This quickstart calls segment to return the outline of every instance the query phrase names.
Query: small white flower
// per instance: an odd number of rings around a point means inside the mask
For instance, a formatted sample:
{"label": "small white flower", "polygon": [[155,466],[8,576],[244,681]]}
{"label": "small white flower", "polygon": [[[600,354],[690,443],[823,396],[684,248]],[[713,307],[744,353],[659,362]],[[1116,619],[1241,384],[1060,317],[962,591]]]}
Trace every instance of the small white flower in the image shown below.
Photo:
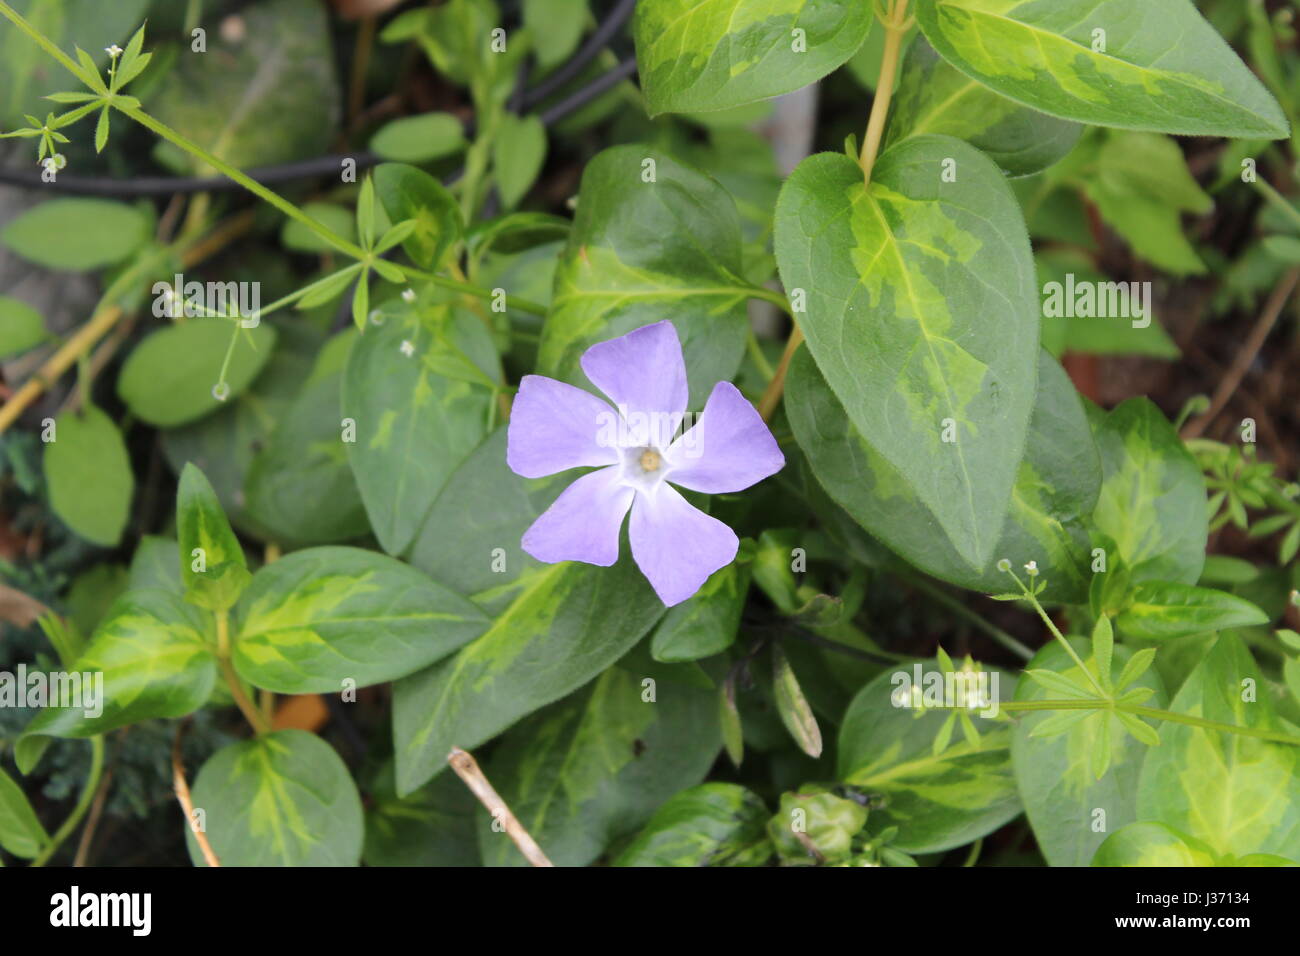
{"label": "small white flower", "polygon": [[213,397],[217,400],[223,402],[229,397],[230,389],[228,383],[221,382],[213,386],[212,393]]}
{"label": "small white flower", "polygon": [[996,566],[999,571],[1004,573],[1010,571],[1011,567],[1010,560],[1003,558],[998,561]]}
{"label": "small white flower", "polygon": [[1029,576],[1037,576],[1039,572],[1036,562],[1031,560],[1024,567]]}
{"label": "small white flower", "polygon": [[408,357],[413,356],[415,349],[413,343],[408,340],[404,340],[399,347],[402,354]]}
{"label": "small white flower", "polygon": [[412,288],[407,288],[400,294],[403,300],[408,303],[414,303],[417,297],[415,292]]}
{"label": "small white flower", "polygon": [[105,48],[105,52],[112,58],[115,59],[123,53],[123,49],[114,44],[112,46]]}

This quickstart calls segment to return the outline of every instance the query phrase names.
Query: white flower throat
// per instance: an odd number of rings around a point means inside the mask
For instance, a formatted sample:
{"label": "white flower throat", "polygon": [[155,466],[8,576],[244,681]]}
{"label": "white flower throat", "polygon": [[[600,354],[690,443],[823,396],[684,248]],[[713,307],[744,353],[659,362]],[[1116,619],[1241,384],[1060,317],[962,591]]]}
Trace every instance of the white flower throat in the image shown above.
{"label": "white flower throat", "polygon": [[661,450],[652,446],[642,445],[622,449],[623,460],[621,477],[623,484],[647,494],[653,493],[665,476],[671,469],[671,465]]}

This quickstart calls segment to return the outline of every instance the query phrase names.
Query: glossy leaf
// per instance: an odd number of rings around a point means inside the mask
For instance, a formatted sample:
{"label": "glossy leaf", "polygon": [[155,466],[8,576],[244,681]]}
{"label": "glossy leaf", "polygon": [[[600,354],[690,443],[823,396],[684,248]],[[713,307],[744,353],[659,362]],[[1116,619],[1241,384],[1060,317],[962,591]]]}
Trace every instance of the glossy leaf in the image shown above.
{"label": "glossy leaf", "polygon": [[399,793],[408,793],[445,767],[445,758],[453,744],[469,750],[526,715],[580,687],[625,654],[663,614],[663,606],[632,561],[625,543],[620,562],[609,569],[575,563],[544,565],[525,555],[519,545],[523,532],[569,483],[571,475],[528,481],[511,473],[505,463],[505,429],[499,430],[457,470],[437,499],[412,553],[412,562],[474,601],[494,618],[486,632],[449,658],[394,684],[394,733]]}
{"label": "glossy leaf", "polygon": [[786,407],[795,435],[821,485],[850,516],[913,565],[937,577],[968,588],[993,593],[1006,592],[1010,579],[996,569],[996,560],[1005,557],[1019,565],[1035,559],[1046,583],[1043,599],[1054,602],[1081,601],[1087,595],[1089,543],[1085,522],[1095,503],[1100,485],[1100,464],[1079,397],[1061,367],[1044,353],[1040,355],[1037,395],[1024,458],[1019,467],[1008,513],[991,561],[979,572],[973,571],[938,526],[938,520],[888,462],[863,440],[806,351],[800,350],[791,364],[786,391]]}
{"label": "glossy leaf", "polygon": [[[1032,257],[1019,206],[997,167],[972,146],[949,137],[921,136],[904,141],[880,156],[867,189],[858,163],[841,154],[820,154],[802,162],[783,187],[776,214],[776,253],[787,295],[807,294],[807,314],[798,317],[814,360],[860,435],[898,472],[902,482],[930,511],[963,560],[978,572],[992,559],[1010,502],[1035,396],[1039,318]],[[945,169],[955,170],[956,182],[944,182]]]}
{"label": "glossy leaf", "polygon": [[1115,621],[1122,633],[1128,637],[1146,640],[1166,640],[1193,634],[1268,623],[1268,616],[1253,604],[1228,592],[1163,581],[1143,581],[1134,588],[1129,603]]}
{"label": "glossy leaf", "polygon": [[[557,270],[550,312],[543,329],[537,368],[539,373],[589,387],[578,361],[589,346],[663,319],[672,319],[680,337],[690,385],[691,408],[700,409],[716,381],[731,379],[739,367],[747,328],[748,283],[742,277],[740,220],[731,197],[710,177],[646,147],[622,146],[605,150],[587,164],[582,179],[577,216]],[[654,182],[643,181],[651,169],[653,163]]]}
{"label": "glossy leaf", "polygon": [[656,660],[668,663],[697,660],[722,652],[736,640],[745,599],[748,593],[750,575],[747,567],[733,562],[712,575],[695,595],[680,604],[669,609],[652,636],[651,651]]}
{"label": "glossy leaf", "polygon": [[416,224],[414,230],[403,242],[402,247],[418,267],[435,271],[441,268],[454,245],[460,238],[464,228],[457,202],[444,186],[426,172],[412,166],[396,163],[384,163],[375,168],[372,178],[377,196],[391,222],[413,220]]}
{"label": "glossy leaf", "polygon": [[1073,149],[1083,129],[1077,124],[1033,110],[1000,95],[946,63],[923,38],[918,38],[909,48],[894,98],[884,148],[910,137],[927,134],[944,134],[964,140],[987,154],[1010,176],[1028,176],[1054,164]]}
{"label": "glossy leaf", "polygon": [[[1150,751],[1143,765],[1138,792],[1138,819],[1158,820],[1207,843],[1217,855],[1269,853],[1300,861],[1300,748],[1181,724],[1167,723],[1160,729],[1162,744]],[[1223,634],[1188,677],[1168,709],[1226,724],[1277,731],[1282,728],[1258,669],[1245,644],[1233,634]]]}
{"label": "glossy leaf", "polygon": [[852,56],[866,37],[874,19],[871,6],[849,0],[645,0],[637,5],[634,27],[639,72],[652,116],[666,111],[687,112],[725,109],[799,89],[830,73]]}
{"label": "glossy leaf", "polygon": [[1102,461],[1104,479],[1093,518],[1098,529],[1114,541],[1121,559],[1136,581],[1152,579],[1188,584],[1197,582],[1204,562],[1208,527],[1205,485],[1201,471],[1164,415],[1148,399],[1130,399],[1106,414],[1090,404],[1087,408]]}
{"label": "glossy leaf", "polygon": [[[892,846],[909,853],[931,853],[963,845],[997,829],[1021,811],[1009,754],[1012,732],[1005,724],[973,714],[972,719],[980,736],[978,751],[962,738],[936,755],[932,743],[951,710],[931,710],[918,717],[915,708],[895,706],[896,673],[913,674],[911,668],[882,674],[861,689],[845,713],[838,742],[838,780],[883,797],[884,808],[872,811],[873,824],[900,828]],[[989,686],[994,700],[1014,690],[1011,676],[984,668],[998,677],[998,687]],[[939,672],[937,662],[922,662],[925,672]]]}
{"label": "glossy leaf", "polygon": [[1277,103],[1213,28],[1203,20],[1190,0],[1144,0],[1137,8],[1126,0],[1055,0],[1050,4],[1026,0],[926,0],[915,7],[921,29],[938,52],[962,71],[1005,96],[1051,114],[1086,123],[1195,135],[1278,139],[1288,136],[1288,123]]}
{"label": "glossy leaf", "polygon": [[772,849],[765,830],[769,812],[761,799],[746,788],[730,783],[706,783],[681,792],[662,804],[639,834],[614,860],[612,865],[622,867],[761,866],[771,857]]}
{"label": "glossy leaf", "polygon": [[49,841],[49,837],[22,790],[7,773],[0,769],[0,847],[17,857],[31,859],[37,856]]}
{"label": "glossy leaf", "polygon": [[[356,866],[360,859],[363,837],[362,803],[349,771],[334,749],[315,735],[299,730],[281,730],[225,746],[204,764],[192,786],[194,807],[204,809],[206,835],[221,866]],[[204,859],[192,832],[186,832],[190,856],[196,866],[204,865]]]}
{"label": "glossy leaf", "polygon": [[229,390],[226,398],[238,396],[251,384],[270,358],[276,341],[276,330],[266,322],[253,329],[237,329],[230,320],[214,318],[190,318],[152,333],[131,352],[118,378],[117,393],[136,416],[153,425],[172,427],[192,422],[223,406],[214,394],[233,335],[238,335],[224,380]]}
{"label": "glossy leaf", "polygon": [[[1012,735],[1011,756],[1017,786],[1040,851],[1051,866],[1087,866],[1108,835],[1137,820],[1136,795],[1138,776],[1148,748],[1112,724],[1109,767],[1099,780],[1093,772],[1091,759],[1098,744],[1099,723],[1106,715],[1081,711],[1039,711],[1020,714]],[[1026,667],[1045,669],[1075,681],[1087,679],[1057,642],[1041,649]],[[1059,695],[1028,679],[1017,683],[1016,701],[1060,699]],[[1154,690],[1145,705],[1162,709],[1166,703],[1164,689],[1156,672],[1148,670],[1136,686]],[[1067,715],[1078,719],[1063,734],[1039,736],[1048,721]],[[1111,666],[1115,681],[1132,654],[1122,645],[1115,648]],[[1085,662],[1090,654],[1089,641],[1074,638],[1070,643]]]}
{"label": "glossy leaf", "polygon": [[197,467],[187,463],[180,478],[177,501],[177,521],[181,574],[187,601],[213,611],[223,612],[232,607],[250,580],[243,551],[209,482]]}
{"label": "glossy leaf", "polygon": [[407,565],[380,554],[357,548],[322,547],[295,552],[259,570],[245,596],[233,659],[237,672],[256,686],[283,693],[339,692],[346,686],[362,687],[408,675],[451,653],[481,633],[488,621],[474,605]]}
{"label": "glossy leaf", "polygon": [[801,750],[814,759],[820,756],[822,751],[822,734],[812,710],[786,657],[778,645],[773,645],[773,698],[782,721]]}
{"label": "glossy leaf", "polygon": [[497,353],[483,320],[467,310],[454,311],[448,306],[406,306],[385,308],[383,325],[369,327],[352,348],[342,383],[342,416],[355,422],[355,439],[344,446],[373,530],[385,551],[398,555],[409,546],[437,495],[455,468],[479,445],[487,433],[490,408],[496,397],[492,386],[500,377]]}
{"label": "glossy leaf", "polygon": [[[62,737],[88,737],[151,718],[187,716],[208,701],[218,675],[209,615],[183,602],[178,594],[154,590],[129,591],[116,602],[71,670],[79,675],[103,673],[102,713],[94,714],[99,707],[57,706],[41,710],[23,732],[24,739],[39,735]],[[92,704],[83,689],[82,704]]]}
{"label": "glossy leaf", "polygon": [[[702,781],[722,745],[712,693],[669,682],[657,683],[654,701],[644,701],[642,677],[620,667],[607,670],[587,688],[549,707],[504,735],[485,772],[514,814],[557,866],[583,866],[595,860],[615,839],[636,831],[670,795]],[[490,816],[479,815],[479,841],[485,865],[528,865],[505,832],[494,832]]]}
{"label": "glossy leaf", "polygon": [[1091,861],[1091,866],[1114,867],[1204,867],[1216,865],[1216,858],[1212,849],[1205,844],[1160,822],[1132,822],[1109,835],[1099,847]]}
{"label": "glossy leaf", "polygon": [[126,446],[118,427],[108,415],[92,405],[86,405],[81,412],[70,411],[60,414],[54,421],[54,440],[44,446],[43,464],[52,509],[76,534],[95,544],[111,547],[118,543],[127,522],[134,490],[134,478]]}

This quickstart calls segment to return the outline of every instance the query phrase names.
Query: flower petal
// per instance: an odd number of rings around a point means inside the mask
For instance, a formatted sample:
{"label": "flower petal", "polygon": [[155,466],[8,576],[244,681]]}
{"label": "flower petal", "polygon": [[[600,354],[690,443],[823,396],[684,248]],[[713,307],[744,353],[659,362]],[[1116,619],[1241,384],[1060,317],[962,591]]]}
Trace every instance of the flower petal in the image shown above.
{"label": "flower petal", "polygon": [[538,560],[549,563],[573,560],[608,567],[618,560],[620,531],[624,517],[635,495],[634,490],[619,483],[619,468],[605,468],[583,476],[570,485],[526,531],[521,542],[523,550]]}
{"label": "flower petal", "polygon": [[785,459],[769,429],[755,408],[733,384],[723,381],[715,386],[698,421],[669,447],[666,457],[672,468],[667,480],[689,489],[712,494],[742,490],[779,471],[785,465]]}
{"label": "flower petal", "polygon": [[670,607],[691,597],[713,573],[733,561],[738,551],[738,538],[731,528],[694,507],[672,487],[662,484],[653,495],[639,495],[633,507],[629,527],[629,538],[634,559],[664,604]]}
{"label": "flower petal", "polygon": [[631,444],[650,444],[663,449],[676,432],[688,404],[688,382],[679,337],[671,322],[661,321],[591,347],[583,354],[580,364],[590,381],[620,407],[636,435]]}
{"label": "flower petal", "polygon": [[603,445],[598,439],[603,427],[612,434],[619,414],[605,402],[586,391],[543,376],[527,375],[521,380],[518,393],[512,407],[508,432],[507,463],[513,472],[527,478],[539,478],[575,467],[609,465],[620,461],[617,449],[608,443]]}

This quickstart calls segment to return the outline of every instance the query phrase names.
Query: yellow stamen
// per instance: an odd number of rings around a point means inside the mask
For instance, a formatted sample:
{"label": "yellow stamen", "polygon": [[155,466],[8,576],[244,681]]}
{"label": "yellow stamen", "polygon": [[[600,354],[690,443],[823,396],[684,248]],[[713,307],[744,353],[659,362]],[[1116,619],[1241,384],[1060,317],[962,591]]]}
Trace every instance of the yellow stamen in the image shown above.
{"label": "yellow stamen", "polygon": [[641,455],[639,459],[640,467],[646,472],[653,472],[658,470],[663,462],[659,453],[653,449],[646,449]]}

